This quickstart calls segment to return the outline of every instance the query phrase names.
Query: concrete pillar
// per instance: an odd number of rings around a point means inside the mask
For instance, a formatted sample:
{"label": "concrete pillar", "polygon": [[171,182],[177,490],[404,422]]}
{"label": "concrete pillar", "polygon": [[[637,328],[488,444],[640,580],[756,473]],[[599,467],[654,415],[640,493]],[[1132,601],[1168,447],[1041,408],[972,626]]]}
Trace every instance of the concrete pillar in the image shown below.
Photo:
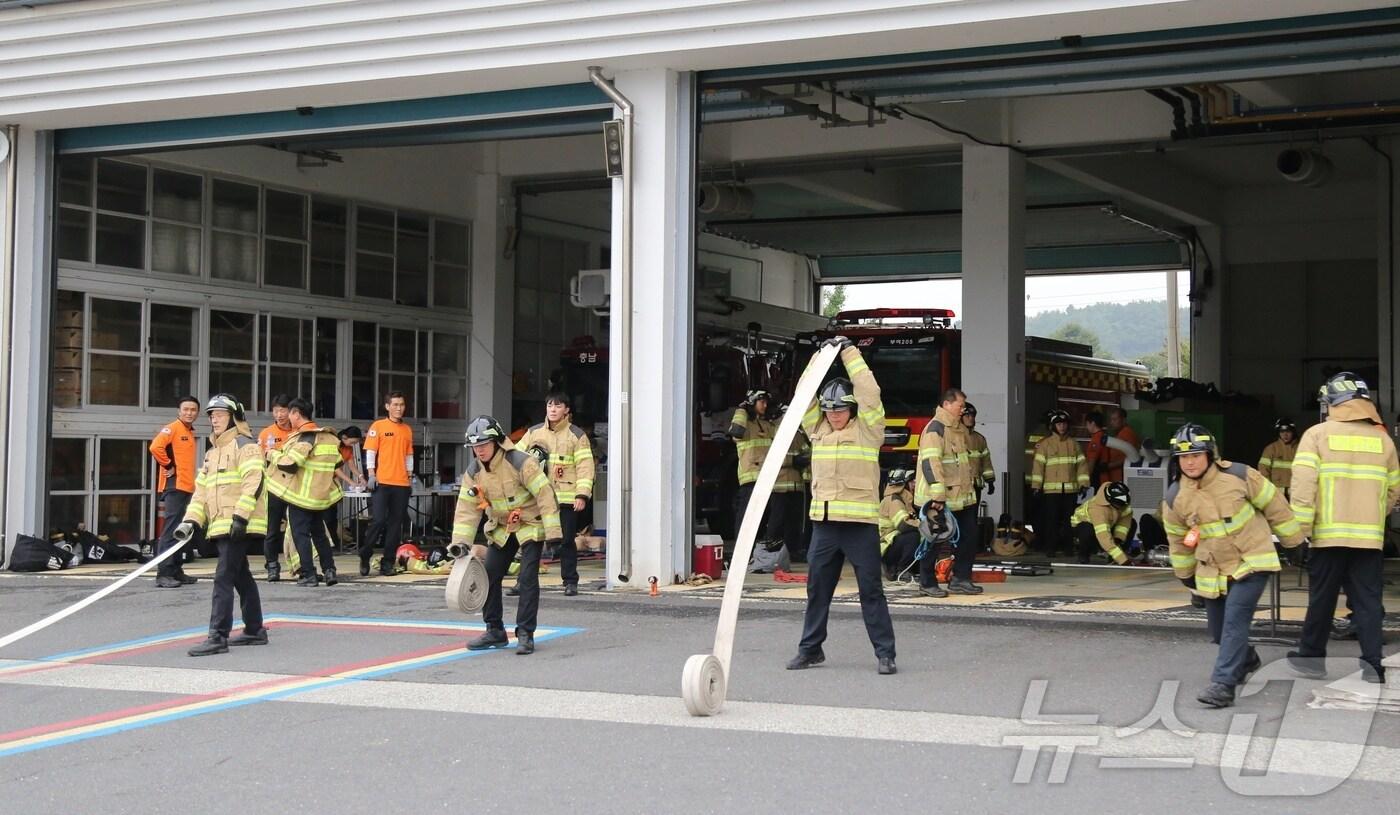
{"label": "concrete pillar", "polygon": [[507,233],[515,220],[509,182],[494,171],[494,155],[487,155],[487,171],[475,174],[472,190],[475,215],[472,225],[472,244],[470,385],[468,397],[468,417],[486,414],[493,415],[505,424],[510,423],[514,320],[514,259],[505,252]]}
{"label": "concrete pillar", "polygon": [[1400,233],[1400,207],[1395,206],[1400,197],[1400,176],[1392,165],[1400,156],[1400,138],[1389,137],[1380,140],[1379,147],[1386,157],[1377,156],[1376,168],[1377,212],[1378,304],[1379,312],[1378,333],[1380,382],[1376,384],[1382,409],[1392,416],[1400,409],[1400,347],[1400,327],[1397,323],[1396,311],[1400,304],[1400,288],[1395,279],[1400,266],[1400,248],[1397,244],[1397,237]]}
{"label": "concrete pillar", "polygon": [[609,586],[616,586],[623,547],[632,548],[631,587],[645,588],[653,575],[663,586],[686,575],[690,553],[693,411],[691,394],[693,313],[695,94],[694,74],[659,69],[618,73],[615,87],[634,104],[632,236],[632,325],[631,392],[621,393],[620,368],[628,362],[621,340],[621,315],[616,308],[622,289],[621,269],[622,181],[614,181],[610,342],[609,461],[619,462],[623,453],[618,421],[622,399],[630,399],[632,426],[631,439],[630,528],[622,528],[624,486],[609,467],[607,521]]}
{"label": "concrete pillar", "polygon": [[963,146],[962,283],[962,388],[978,409],[978,428],[986,436],[995,468],[1006,475],[998,480],[997,494],[986,498],[993,518],[1006,511],[1020,517],[1024,466],[1025,418],[1025,252],[1024,222],[1025,202],[1025,160],[1018,152],[1005,148],[968,145]]}
{"label": "concrete pillar", "polygon": [[44,535],[49,416],[49,346],[53,288],[50,255],[52,227],[52,140],[50,132],[21,128],[9,161],[18,162],[17,219],[15,238],[15,279],[13,303],[3,305],[12,310],[11,344],[8,349],[10,365],[8,460],[3,462],[6,483],[4,512],[7,541],[12,543],[17,533]]}
{"label": "concrete pillar", "polygon": [[1190,378],[1201,383],[1216,383],[1222,391],[1228,389],[1228,355],[1224,319],[1228,289],[1222,230],[1218,227],[1203,227],[1198,230],[1200,242],[1197,252],[1197,267],[1194,276],[1191,328]]}

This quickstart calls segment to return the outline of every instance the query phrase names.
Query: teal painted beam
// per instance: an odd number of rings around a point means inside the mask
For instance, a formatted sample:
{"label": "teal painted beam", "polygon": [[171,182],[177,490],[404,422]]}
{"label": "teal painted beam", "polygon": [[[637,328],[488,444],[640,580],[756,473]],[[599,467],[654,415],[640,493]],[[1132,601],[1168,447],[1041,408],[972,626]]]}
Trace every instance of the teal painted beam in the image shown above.
{"label": "teal painted beam", "polygon": [[[1026,267],[1029,273],[1059,273],[1092,270],[1110,271],[1184,267],[1179,246],[1172,242],[1090,245],[1028,248],[1026,252]],[[818,259],[822,280],[873,282],[884,280],[898,280],[959,277],[962,272],[960,251],[876,255],[829,256]]]}

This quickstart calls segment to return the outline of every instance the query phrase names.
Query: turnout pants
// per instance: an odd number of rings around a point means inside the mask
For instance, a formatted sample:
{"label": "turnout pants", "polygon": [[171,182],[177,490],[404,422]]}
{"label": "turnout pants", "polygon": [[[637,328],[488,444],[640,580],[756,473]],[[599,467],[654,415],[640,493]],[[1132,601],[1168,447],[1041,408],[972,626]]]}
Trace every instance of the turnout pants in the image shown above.
{"label": "turnout pants", "polygon": [[791,492],[773,492],[770,497],[764,537],[771,540],[782,540],[790,556],[797,558],[806,555],[802,540],[802,531],[805,514],[805,494],[799,490]]}
{"label": "turnout pants", "polygon": [[267,532],[263,541],[263,550],[265,565],[269,569],[278,563],[283,547],[283,524],[287,516],[288,504],[280,498],[269,493],[267,497]]}
{"label": "turnout pants", "polygon": [[807,655],[819,653],[826,638],[831,601],[845,562],[848,558],[855,570],[864,624],[877,657],[895,658],[895,637],[886,599],[881,582],[878,528],[876,524],[851,522],[815,521],[808,557],[809,569],[807,588],[808,601],[804,619],[804,628],[799,645],[799,653]]}
{"label": "turnout pants", "polygon": [[257,584],[248,565],[249,545],[259,543],[259,537],[248,536],[238,539],[223,536],[212,540],[218,547],[218,560],[213,580],[212,608],[209,631],[210,636],[228,638],[231,629],[234,591],[238,594],[244,632],[252,634],[263,629],[263,618]]}
{"label": "turnout pants", "polygon": [[315,563],[312,558],[313,547],[319,559],[322,572],[335,569],[333,551],[327,538],[323,514],[324,510],[312,510],[289,505],[288,509],[294,542],[303,574],[315,575]]}
{"label": "turnout pants", "polygon": [[958,527],[959,539],[954,551],[954,561],[952,578],[970,581],[973,567],[980,544],[980,531],[978,523],[978,504],[974,504],[952,513]]}
{"label": "turnout pants", "polygon": [[[157,555],[165,552],[174,545],[174,530],[182,521],[193,494],[169,487],[162,495],[164,506],[162,532],[157,545]],[[174,577],[182,572],[183,553],[178,553],[157,566],[157,576]],[[189,546],[194,547],[198,541],[192,540]]]}
{"label": "turnout pants", "polygon": [[[737,489],[734,498],[734,518],[733,535],[737,538],[745,516],[750,499],[754,490],[754,483],[740,485]],[[758,527],[758,538],[763,538],[766,533],[766,521],[772,510],[771,496],[770,503],[764,509],[764,515],[760,520]]]}
{"label": "turnout pants", "polygon": [[[918,548],[921,542],[919,532],[913,529],[908,529],[898,533],[882,556],[882,561],[896,574],[902,573],[913,566]],[[930,544],[927,548],[924,556],[918,560],[918,574],[919,584],[925,588],[937,585],[935,570],[937,555],[934,545]]]}
{"label": "turnout pants", "polygon": [[[1091,523],[1083,522],[1076,525],[1072,531],[1073,541],[1077,558],[1080,563],[1089,563],[1090,559],[1094,553],[1103,551],[1100,545]],[[1138,524],[1135,519],[1130,522],[1127,537],[1117,544],[1127,554],[1128,541],[1132,540]]]}
{"label": "turnout pants", "polygon": [[1321,547],[1310,550],[1308,557],[1309,583],[1309,602],[1298,650],[1303,656],[1324,658],[1340,591],[1345,591],[1361,651],[1361,659],[1379,669],[1382,659],[1382,626],[1383,556],[1380,550],[1345,547]]}
{"label": "turnout pants", "polygon": [[1205,600],[1208,628],[1212,641],[1220,646],[1211,676],[1211,681],[1233,687],[1242,681],[1245,666],[1253,649],[1248,643],[1251,624],[1260,598],[1268,584],[1270,573],[1260,572],[1230,583],[1227,594],[1219,598]]}
{"label": "turnout pants", "polygon": [[1043,542],[1042,548],[1045,553],[1052,553],[1069,548],[1071,542],[1067,541],[1068,522],[1077,504],[1077,495],[1073,493],[1044,493],[1038,498],[1039,508],[1038,522],[1035,528],[1038,538]]}
{"label": "turnout pants", "polygon": [[517,553],[522,557],[517,577],[517,585],[520,591],[517,610],[515,630],[517,635],[521,632],[535,633],[540,593],[538,579],[538,573],[543,543],[538,541],[520,544],[512,534],[504,546],[489,545],[485,562],[489,583],[489,590],[483,609],[483,618],[489,630],[504,630],[503,613],[502,581]]}
{"label": "turnout pants", "polygon": [[395,486],[379,484],[371,496],[371,523],[364,540],[359,544],[359,554],[362,564],[368,564],[372,555],[373,548],[383,541],[384,553],[380,568],[381,574],[393,574],[395,554],[402,537],[403,526],[412,489],[406,486]]}

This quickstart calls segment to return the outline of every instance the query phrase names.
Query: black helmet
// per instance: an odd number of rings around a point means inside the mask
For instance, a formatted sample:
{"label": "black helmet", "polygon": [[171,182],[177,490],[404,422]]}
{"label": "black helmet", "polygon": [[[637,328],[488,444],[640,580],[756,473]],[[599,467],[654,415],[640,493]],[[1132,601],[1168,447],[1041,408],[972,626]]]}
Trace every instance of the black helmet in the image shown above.
{"label": "black helmet", "polygon": [[914,481],[916,473],[911,469],[896,468],[889,470],[887,477],[887,483],[904,485]]}
{"label": "black helmet", "polygon": [[547,450],[538,443],[527,448],[526,452],[532,456],[542,465],[546,464],[549,458],[549,454]]}
{"label": "black helmet", "polygon": [[450,559],[449,553],[445,547],[440,546],[436,546],[429,550],[427,561],[428,567],[435,568]]}
{"label": "black helmet", "polygon": [[963,415],[970,415],[975,417],[977,414],[977,410],[975,406],[970,402],[966,402],[963,411]]}
{"label": "black helmet", "polygon": [[1356,398],[1371,400],[1367,383],[1352,372],[1345,371],[1333,375],[1319,390],[1319,401],[1326,403],[1329,407],[1333,407]]}
{"label": "black helmet", "polygon": [[234,421],[240,422],[245,420],[245,410],[242,404],[233,395],[226,393],[220,393],[210,398],[205,408],[206,416],[215,410],[223,410],[228,411]]}
{"label": "black helmet", "polygon": [[1286,418],[1279,418],[1274,425],[1276,432],[1282,433],[1285,430],[1297,433],[1297,428],[1294,422]]}
{"label": "black helmet", "polygon": [[830,411],[844,409],[855,409],[856,401],[851,381],[844,378],[837,378],[825,384],[818,393],[818,401],[820,409],[824,411]]}
{"label": "black helmet", "polygon": [[490,416],[483,415],[473,419],[466,429],[465,436],[467,445],[472,446],[488,442],[494,442],[500,445],[507,439],[507,435],[498,421]]}
{"label": "black helmet", "polygon": [[753,405],[760,400],[766,400],[771,401],[772,397],[770,392],[764,389],[754,389],[748,391],[745,398],[745,404],[749,405]]}
{"label": "black helmet", "polygon": [[1131,496],[1128,486],[1120,481],[1113,481],[1105,485],[1104,490],[1104,496],[1109,503],[1121,508],[1128,505],[1131,500]]}
{"label": "black helmet", "polygon": [[1048,412],[1046,425],[1053,429],[1053,425],[1060,422],[1064,422],[1068,423],[1070,419],[1069,413],[1061,409],[1055,409]]}
{"label": "black helmet", "polygon": [[1218,457],[1218,450],[1216,442],[1210,431],[1201,425],[1194,423],[1188,423],[1181,426],[1174,435],[1171,444],[1172,456],[1178,456],[1196,453],[1206,453],[1212,462]]}

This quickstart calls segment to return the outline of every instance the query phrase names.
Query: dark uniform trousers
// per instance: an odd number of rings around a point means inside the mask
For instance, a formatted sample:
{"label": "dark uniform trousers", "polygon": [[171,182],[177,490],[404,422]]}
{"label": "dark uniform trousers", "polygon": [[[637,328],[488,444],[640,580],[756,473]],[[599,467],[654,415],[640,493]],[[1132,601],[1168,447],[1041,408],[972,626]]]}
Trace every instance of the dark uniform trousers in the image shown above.
{"label": "dark uniform trousers", "polygon": [[1323,547],[1311,549],[1308,554],[1309,586],[1309,602],[1299,646],[1299,654],[1310,657],[1325,657],[1329,637],[1340,590],[1345,590],[1361,652],[1361,660],[1380,668],[1382,660],[1382,626],[1383,558],[1381,550],[1346,547]]}
{"label": "dark uniform trousers", "polygon": [[[165,552],[174,545],[174,530],[182,521],[193,493],[187,493],[171,487],[166,489],[162,495],[164,510],[162,532],[157,545],[157,555]],[[173,577],[182,572],[183,553],[178,553],[159,564],[157,576]],[[187,545],[187,549],[194,547],[198,542],[197,537]]]}
{"label": "dark uniform trousers", "polygon": [[257,584],[248,565],[249,544],[256,545],[259,540],[257,536],[245,536],[239,539],[222,536],[211,541],[217,545],[218,560],[213,580],[212,607],[209,632],[211,636],[227,638],[231,631],[234,591],[238,594],[244,632],[255,633],[263,628],[263,618]]}
{"label": "dark uniform trousers", "polygon": [[1038,540],[1042,542],[1043,551],[1047,553],[1057,552],[1072,545],[1066,540],[1069,520],[1077,505],[1077,493],[1054,494],[1042,493],[1039,497],[1039,521],[1035,528]]}
{"label": "dark uniform trousers", "polygon": [[381,563],[381,573],[393,574],[395,557],[402,536],[403,526],[412,489],[406,486],[394,486],[379,484],[371,496],[371,523],[364,539],[359,544],[359,555],[362,564],[369,564],[373,549],[383,538],[384,554]]}
{"label": "dark uniform trousers", "polygon": [[864,623],[877,657],[894,659],[895,655],[895,637],[886,599],[882,586],[878,528],[876,524],[852,522],[823,521],[815,522],[808,557],[809,568],[804,629],[799,645],[799,654],[818,654],[826,638],[830,605],[845,562],[849,558],[855,572]]}
{"label": "dark uniform trousers", "polygon": [[523,631],[533,634],[535,630],[540,596],[538,574],[543,545],[541,541],[519,544],[515,535],[511,535],[504,546],[488,545],[485,566],[489,580],[489,590],[483,609],[483,618],[489,630],[504,630],[503,613],[502,581],[518,551],[521,559],[517,579],[519,594],[515,630],[517,635]]}
{"label": "dark uniform trousers", "polygon": [[1205,599],[1208,628],[1212,641],[1220,645],[1211,677],[1211,682],[1234,686],[1242,681],[1245,667],[1253,650],[1249,643],[1250,627],[1261,596],[1268,584],[1270,573],[1261,572],[1252,574],[1240,580],[1230,582],[1227,594],[1219,598]]}
{"label": "dark uniform trousers", "polygon": [[263,543],[263,551],[266,567],[270,568],[277,563],[283,548],[283,524],[287,516],[288,504],[279,497],[268,493],[267,498],[267,531]]}
{"label": "dark uniform trousers", "polygon": [[[913,565],[921,541],[919,531],[912,529],[907,529],[898,533],[887,548],[882,557],[882,562],[898,575]],[[918,572],[919,584],[925,588],[937,583],[935,572],[937,553],[931,543],[926,549],[924,556],[918,562]]]}
{"label": "dark uniform trousers", "polygon": [[958,528],[958,542],[954,551],[953,577],[963,580],[971,580],[972,571],[980,543],[980,532],[978,522],[978,505],[974,504],[952,513]]}
{"label": "dark uniform trousers", "polygon": [[562,539],[557,556],[560,562],[561,576],[562,583],[566,585],[572,584],[576,585],[579,581],[577,566],[577,548],[576,537],[579,513],[575,511],[571,502],[566,505],[561,503],[559,510]]}
{"label": "dark uniform trousers", "polygon": [[[755,485],[754,483],[740,485],[736,490],[733,507],[734,519],[733,534],[737,538],[745,516]],[[763,509],[764,514],[758,525],[758,535],[761,539],[766,533],[766,521],[772,509],[771,496],[770,501]]]}
{"label": "dark uniform trousers", "polygon": [[293,539],[303,574],[315,574],[315,564],[312,558],[313,548],[319,559],[322,571],[335,569],[333,554],[327,535],[323,515],[324,510],[315,510],[305,509],[289,504],[287,508],[289,516]]}
{"label": "dark uniform trousers", "polygon": [[789,555],[799,559],[805,555],[805,548],[802,541],[803,525],[806,507],[805,494],[801,491],[793,492],[775,492],[770,495],[766,522],[765,537],[770,540],[782,540],[788,551]]}

